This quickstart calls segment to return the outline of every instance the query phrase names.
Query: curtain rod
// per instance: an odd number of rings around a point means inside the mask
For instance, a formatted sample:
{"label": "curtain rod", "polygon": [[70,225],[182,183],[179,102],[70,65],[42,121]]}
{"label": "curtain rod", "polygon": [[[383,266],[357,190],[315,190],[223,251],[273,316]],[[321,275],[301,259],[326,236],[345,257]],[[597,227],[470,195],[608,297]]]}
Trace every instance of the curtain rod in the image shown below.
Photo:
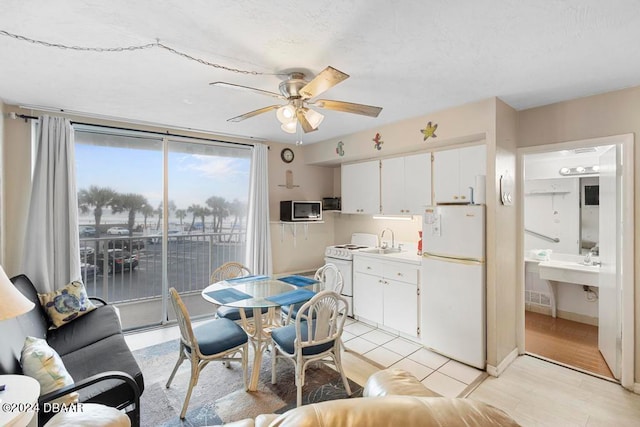
{"label": "curtain rod", "polygon": [[[165,133],[154,131],[135,129],[105,125],[98,125],[94,123],[90,123],[75,121],[70,121],[71,125],[76,124],[90,126],[97,126],[112,129],[132,131],[148,133],[159,135],[174,136],[172,137],[190,138],[205,141],[220,142],[237,145],[253,147],[256,144],[245,143],[200,137],[192,136],[188,136],[170,133],[169,130]],[[14,113],[16,112],[9,112],[9,118],[14,119],[20,118],[26,120],[39,120],[40,117]]]}

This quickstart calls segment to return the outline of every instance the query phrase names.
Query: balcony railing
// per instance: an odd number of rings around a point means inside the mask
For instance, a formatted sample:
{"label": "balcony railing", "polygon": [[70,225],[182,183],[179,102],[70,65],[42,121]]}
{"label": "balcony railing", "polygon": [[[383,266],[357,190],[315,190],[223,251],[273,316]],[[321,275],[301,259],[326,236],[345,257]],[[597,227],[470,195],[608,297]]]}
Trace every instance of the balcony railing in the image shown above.
{"label": "balcony railing", "polygon": [[[158,235],[134,236],[114,236],[80,239],[83,281],[89,294],[99,296],[111,303],[126,302],[158,298],[162,296],[162,258],[163,250],[162,237]],[[167,256],[167,272],[168,284],[182,293],[199,291],[208,285],[211,272],[216,268],[226,262],[231,261],[243,262],[245,258],[246,240],[246,232],[207,233],[168,235]]]}

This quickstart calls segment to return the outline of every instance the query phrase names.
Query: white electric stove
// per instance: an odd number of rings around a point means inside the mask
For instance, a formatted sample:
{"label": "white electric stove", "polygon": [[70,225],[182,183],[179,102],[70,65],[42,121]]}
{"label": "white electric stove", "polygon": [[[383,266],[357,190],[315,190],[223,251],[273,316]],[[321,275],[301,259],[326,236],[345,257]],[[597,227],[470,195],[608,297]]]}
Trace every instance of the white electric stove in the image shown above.
{"label": "white electric stove", "polygon": [[378,246],[378,236],[375,234],[361,233],[353,233],[351,239],[351,243],[328,246],[325,250],[325,263],[331,263],[336,265],[342,274],[344,283],[342,294],[348,301],[348,315],[353,317],[353,270],[352,266],[353,254],[357,250],[376,247]]}

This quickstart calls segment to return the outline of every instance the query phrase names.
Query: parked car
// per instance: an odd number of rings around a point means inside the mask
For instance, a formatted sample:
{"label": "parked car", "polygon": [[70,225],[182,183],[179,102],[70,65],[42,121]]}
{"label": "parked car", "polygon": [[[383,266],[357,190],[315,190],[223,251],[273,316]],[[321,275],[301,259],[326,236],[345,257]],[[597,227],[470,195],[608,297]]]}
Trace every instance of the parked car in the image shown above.
{"label": "parked car", "polygon": [[82,225],[80,226],[79,227],[79,236],[82,237],[95,237],[97,236],[97,232],[95,226]]}
{"label": "parked car", "polygon": [[[163,234],[162,230],[159,230],[156,234],[148,236],[148,239],[149,243],[161,243]],[[181,230],[174,229],[168,230],[167,235],[169,240],[177,240],[178,236],[183,234]]]}
{"label": "parked car", "polygon": [[80,249],[80,259],[82,263],[86,263],[93,264],[95,259],[95,252],[94,248],[87,246],[81,246]]}
{"label": "parked car", "polygon": [[107,230],[107,234],[112,235],[129,235],[129,231],[127,228],[121,227],[112,227]]}
{"label": "parked car", "polygon": [[81,276],[83,283],[87,284],[86,283],[93,280],[96,276],[98,272],[97,266],[87,263],[82,262],[84,263],[81,263]]}
{"label": "parked car", "polygon": [[[120,272],[125,270],[129,270],[133,271],[138,265],[138,255],[132,255],[127,251],[120,249],[108,249],[107,272],[109,274],[116,272]],[[100,253],[97,257],[96,264],[99,273],[104,274],[104,253]]]}
{"label": "parked car", "polygon": [[143,239],[116,239],[108,241],[108,249],[123,249],[127,251],[137,250],[141,250],[145,247],[145,243]]}

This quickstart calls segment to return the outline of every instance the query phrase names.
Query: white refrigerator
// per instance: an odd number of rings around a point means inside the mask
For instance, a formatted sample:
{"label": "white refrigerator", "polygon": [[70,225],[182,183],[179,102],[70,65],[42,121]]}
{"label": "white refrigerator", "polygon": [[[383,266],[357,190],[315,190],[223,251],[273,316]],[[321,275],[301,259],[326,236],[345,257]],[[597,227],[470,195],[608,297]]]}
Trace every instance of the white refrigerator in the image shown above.
{"label": "white refrigerator", "polygon": [[421,339],[427,348],[458,361],[481,369],[485,369],[486,355],[485,218],[484,205],[441,205],[426,208],[423,217],[423,248],[421,304]]}

